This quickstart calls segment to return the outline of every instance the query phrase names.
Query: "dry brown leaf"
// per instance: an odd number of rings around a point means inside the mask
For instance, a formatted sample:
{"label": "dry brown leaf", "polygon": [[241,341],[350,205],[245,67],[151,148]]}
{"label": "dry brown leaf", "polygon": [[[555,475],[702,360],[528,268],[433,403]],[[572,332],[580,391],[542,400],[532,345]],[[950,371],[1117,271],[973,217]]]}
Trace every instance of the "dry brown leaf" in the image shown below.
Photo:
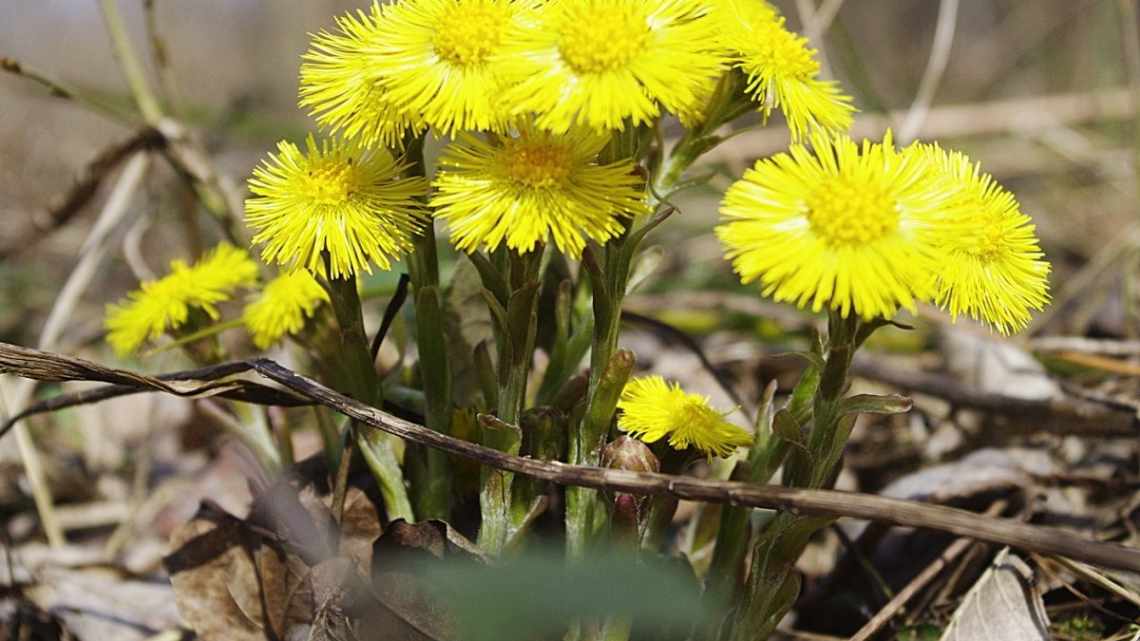
{"label": "dry brown leaf", "polygon": [[1033,572],[1024,561],[1006,550],[999,553],[991,566],[965,596],[943,634],[941,641],[1050,641],[1049,622],[1041,595],[1034,582]]}
{"label": "dry brown leaf", "polygon": [[449,610],[416,570],[417,564],[438,562],[459,563],[483,560],[478,556],[470,554],[466,547],[468,543],[443,521],[429,521],[411,524],[398,520],[391,523],[374,545],[372,567],[372,590],[379,605],[363,613],[360,629],[372,635],[361,634],[360,638],[369,641],[445,641],[458,639]]}
{"label": "dry brown leaf", "polygon": [[176,550],[164,560],[170,573],[178,609],[185,623],[205,641],[264,641],[268,627],[280,638],[287,638],[288,628],[311,621],[313,609],[308,568],[299,558],[257,536],[240,521],[232,517],[200,515],[173,534],[172,546]]}

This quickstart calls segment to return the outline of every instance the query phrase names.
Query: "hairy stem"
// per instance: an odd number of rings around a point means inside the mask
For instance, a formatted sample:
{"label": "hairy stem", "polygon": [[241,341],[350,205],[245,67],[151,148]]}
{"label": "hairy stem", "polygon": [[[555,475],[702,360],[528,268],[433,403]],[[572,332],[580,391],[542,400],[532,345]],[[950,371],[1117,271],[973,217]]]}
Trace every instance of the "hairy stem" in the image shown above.
{"label": "hairy stem", "polygon": [[[349,396],[376,407],[382,403],[382,391],[371,358],[355,279],[340,279],[332,278],[327,281],[331,304],[339,326],[339,362],[343,364],[340,383]],[[353,437],[378,484],[390,519],[402,518],[410,522],[414,520],[414,514],[404,484],[403,474],[396,457],[394,439],[371,430],[361,430],[353,423]]]}

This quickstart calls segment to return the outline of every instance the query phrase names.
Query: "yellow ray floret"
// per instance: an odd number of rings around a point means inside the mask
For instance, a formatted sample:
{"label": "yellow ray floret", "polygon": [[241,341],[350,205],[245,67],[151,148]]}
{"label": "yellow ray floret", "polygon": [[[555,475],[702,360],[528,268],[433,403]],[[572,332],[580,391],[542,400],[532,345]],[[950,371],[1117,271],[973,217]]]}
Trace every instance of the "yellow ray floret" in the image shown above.
{"label": "yellow ray floret", "polygon": [[945,213],[931,230],[931,238],[940,255],[937,283],[936,302],[947,309],[953,318],[963,314],[988,323],[1004,335],[1027,327],[1033,310],[1041,310],[1048,303],[1048,280],[1050,265],[1044,258],[1030,218],[1022,213],[1014,196],[962,153],[943,150],[936,145],[914,145],[906,151],[919,155],[933,164],[942,179],[945,189],[953,194]]}
{"label": "yellow ray floret", "polygon": [[720,41],[747,78],[747,90],[759,104],[761,113],[767,118],[775,107],[784,113],[794,141],[800,140],[813,130],[844,131],[850,127],[854,110],[851,98],[843,94],[835,82],[820,79],[820,65],[806,39],[787,29],[784,19],[764,0],[715,0],[714,9]]}
{"label": "yellow ray floret", "polygon": [[632,379],[625,387],[618,405],[622,412],[618,420],[619,429],[646,442],[651,443],[667,437],[669,445],[678,450],[692,448],[706,454],[724,457],[730,455],[736,447],[751,445],[752,437],[747,431],[727,421],[724,413],[713,410],[705,396],[685,392],[677,383],[669,384],[660,375]]}
{"label": "yellow ray floret", "polygon": [[201,310],[211,318],[217,319],[219,314],[216,305],[230,298],[235,289],[253,285],[257,276],[257,266],[245,251],[224,242],[192,266],[179,259],[171,262],[169,274],[161,279],[144,282],[139,289],[130,293],[124,301],[107,306],[105,324],[108,333],[107,339],[118,355],[125,356],[135,351],[148,340],[156,339],[168,331],[180,328],[189,320],[192,309]]}
{"label": "yellow ray floret", "polygon": [[380,25],[385,19],[380,5],[374,3],[369,14],[363,11],[337,18],[338,32],[332,33],[323,31],[314,37],[309,51],[304,55],[300,71],[300,106],[309,110],[316,120],[330,130],[368,146],[380,145],[398,148],[406,134],[421,132],[426,126],[418,113],[397,106],[384,83],[388,69],[380,45]]}
{"label": "yellow ray floret", "polygon": [[434,183],[435,193],[430,201],[437,217],[448,222],[455,247],[470,252],[483,246],[492,251],[502,243],[520,253],[530,252],[540,243],[551,241],[565,254],[577,259],[589,238],[601,243],[623,231],[622,219],[645,211],[643,180],[635,174],[632,160],[603,164],[596,158],[609,137],[578,127],[561,136],[523,126],[515,137],[497,137],[493,143],[467,133],[445,150],[439,161],[440,169]]}
{"label": "yellow ray floret", "polygon": [[390,268],[391,262],[411,247],[412,238],[424,225],[425,214],[420,199],[427,193],[427,180],[421,177],[398,177],[405,168],[383,149],[366,149],[356,144],[339,140],[325,141],[320,145],[309,135],[304,152],[291,142],[279,142],[277,154],[272,154],[255,169],[248,185],[253,195],[246,201],[246,223],[257,232],[252,242],[264,245],[261,256],[266,261],[337,278],[349,277],[362,270],[370,273],[372,263],[385,270]]}
{"label": "yellow ray floret", "polygon": [[889,133],[881,144],[864,141],[861,147],[846,136],[812,135],[812,149],[793,143],[789,152],[761,160],[728,190],[720,210],[725,221],[715,230],[743,283],[760,280],[764,294],[818,311],[826,307],[837,310],[846,317],[853,311],[863,318],[891,317],[899,306],[914,310],[916,301],[928,298],[933,290],[934,250],[925,231],[933,224],[948,196],[928,164],[913,155],[896,152]]}
{"label": "yellow ray floret", "polygon": [[261,349],[267,349],[287,334],[296,334],[303,329],[306,319],[311,317],[321,305],[329,300],[327,292],[308,271],[302,269],[283,274],[268,283],[256,300],[245,307],[242,319],[256,346]]}
{"label": "yellow ray floret", "polygon": [[377,22],[377,49],[383,54],[376,59],[376,67],[383,77],[388,96],[404,111],[420,114],[438,132],[449,135],[461,129],[504,131],[509,115],[501,95],[505,85],[502,67],[495,61],[506,49],[510,34],[531,24],[536,0],[403,0],[387,6],[381,20]]}
{"label": "yellow ray floret", "polygon": [[596,129],[617,129],[627,120],[637,124],[654,119],[663,107],[674,112],[693,108],[701,91],[719,75],[724,63],[715,39],[715,26],[707,16],[704,0],[551,0],[542,7],[536,27],[517,31],[501,64],[514,84],[504,98],[518,113],[534,112],[538,126],[559,133],[578,123]]}

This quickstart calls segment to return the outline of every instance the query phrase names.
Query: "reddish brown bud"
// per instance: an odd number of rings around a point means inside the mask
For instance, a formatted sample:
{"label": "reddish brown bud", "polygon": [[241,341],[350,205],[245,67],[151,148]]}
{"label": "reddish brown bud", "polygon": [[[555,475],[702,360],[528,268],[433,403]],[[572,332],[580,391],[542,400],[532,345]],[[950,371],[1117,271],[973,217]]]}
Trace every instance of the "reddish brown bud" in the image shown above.
{"label": "reddish brown bud", "polygon": [[607,468],[637,472],[660,472],[660,462],[647,445],[639,440],[623,435],[606,445],[602,452],[601,459],[602,466]]}

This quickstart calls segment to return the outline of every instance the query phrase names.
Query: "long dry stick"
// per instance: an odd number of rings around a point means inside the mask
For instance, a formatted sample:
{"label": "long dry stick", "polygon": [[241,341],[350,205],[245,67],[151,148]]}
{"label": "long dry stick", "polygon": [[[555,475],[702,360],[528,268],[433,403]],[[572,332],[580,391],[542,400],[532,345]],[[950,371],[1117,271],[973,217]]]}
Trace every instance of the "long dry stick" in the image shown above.
{"label": "long dry stick", "polygon": [[[394,416],[350,398],[265,358],[218,365],[231,375],[250,370],[300,396],[334,409],[358,422],[412,442],[439,449],[499,469],[555,483],[643,495],[667,495],[683,499],[879,521],[901,526],[927,528],[1035,552],[1056,555],[1110,568],[1140,572],[1140,550],[1086,539],[1061,530],[988,517],[959,509],[864,494],[700,479],[683,476],[631,472],[519,457],[449,436]],[[166,381],[122,370],[115,370],[71,357],[0,343],[0,371],[47,380],[95,380],[191,395],[193,389],[176,390]],[[218,392],[220,381],[209,381],[200,386]]]}

